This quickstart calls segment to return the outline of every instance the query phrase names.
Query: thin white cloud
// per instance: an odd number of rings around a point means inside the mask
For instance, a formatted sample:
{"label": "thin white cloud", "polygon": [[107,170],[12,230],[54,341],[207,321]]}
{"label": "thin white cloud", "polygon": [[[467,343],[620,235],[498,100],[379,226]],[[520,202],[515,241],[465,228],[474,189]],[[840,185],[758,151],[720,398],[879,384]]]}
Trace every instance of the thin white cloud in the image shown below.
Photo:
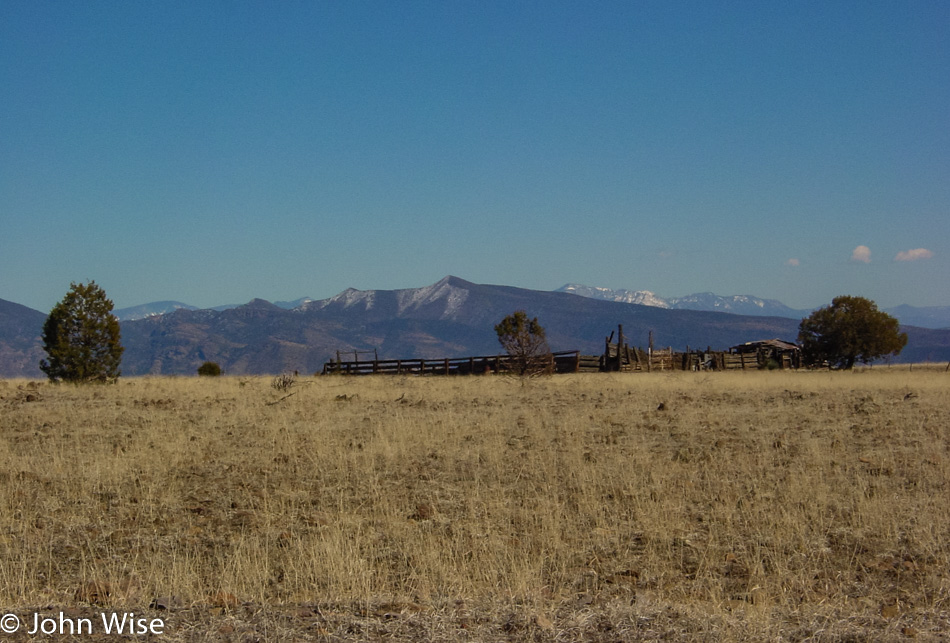
{"label": "thin white cloud", "polygon": [[859,245],[853,250],[850,261],[866,263],[870,263],[871,259],[871,251],[867,246]]}
{"label": "thin white cloud", "polygon": [[895,261],[916,261],[929,259],[933,257],[933,252],[927,249],[920,248],[898,252],[895,258]]}
{"label": "thin white cloud", "polygon": [[789,258],[785,263],[785,265],[796,267],[800,265],[800,260],[796,258]]}

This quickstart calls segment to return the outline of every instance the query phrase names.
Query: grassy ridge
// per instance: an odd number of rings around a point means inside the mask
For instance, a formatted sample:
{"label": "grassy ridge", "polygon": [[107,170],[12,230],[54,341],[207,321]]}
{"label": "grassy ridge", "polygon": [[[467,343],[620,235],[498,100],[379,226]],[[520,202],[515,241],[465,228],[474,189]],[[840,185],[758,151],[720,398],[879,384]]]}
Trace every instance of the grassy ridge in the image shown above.
{"label": "grassy ridge", "polygon": [[950,624],[950,379],[941,371],[915,368],[843,373],[747,373],[560,376],[521,384],[504,377],[303,379],[285,397],[264,378],[125,378],[118,386],[75,387],[0,380],[0,604],[15,610],[165,609],[171,640],[219,640],[255,633],[273,639],[589,639],[818,638],[936,636]]}

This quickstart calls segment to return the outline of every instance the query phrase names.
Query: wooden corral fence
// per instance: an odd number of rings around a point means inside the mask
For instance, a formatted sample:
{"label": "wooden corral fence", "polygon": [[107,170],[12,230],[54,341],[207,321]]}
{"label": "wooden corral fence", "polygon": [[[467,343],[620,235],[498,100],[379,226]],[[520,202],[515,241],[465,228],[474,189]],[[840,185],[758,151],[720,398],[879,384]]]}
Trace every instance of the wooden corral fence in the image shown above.
{"label": "wooden corral fence", "polygon": [[[366,375],[374,374],[452,375],[465,375],[495,373],[506,370],[510,358],[506,355],[495,355],[491,356],[475,356],[462,358],[366,360],[343,361],[339,357],[324,364],[322,374]],[[557,373],[577,372],[580,368],[581,358],[579,350],[552,353],[553,370]]]}
{"label": "wooden corral fence", "polygon": [[[750,370],[766,368],[798,368],[802,365],[800,348],[794,344],[775,339],[750,342],[732,347],[728,351],[692,350],[687,346],[684,352],[674,351],[672,347],[654,348],[651,330],[648,349],[632,347],[626,342],[621,324],[617,330],[617,342],[613,342],[614,332],[605,338],[604,353],[600,355],[582,355],[576,350],[551,353],[551,364],[554,373],[593,372],[632,372],[724,370]],[[397,359],[379,360],[376,351],[346,351],[355,358],[344,362],[342,353],[338,350],[336,359],[324,363],[322,374],[366,375],[371,374],[461,375],[495,373],[508,370],[509,356],[501,355],[430,359]],[[360,360],[360,354],[372,354],[372,359]]]}
{"label": "wooden corral fence", "polygon": [[617,336],[618,341],[613,343],[614,333],[605,339],[605,351],[601,362],[603,371],[643,371],[647,372],[658,371],[682,370],[687,367],[682,363],[682,354],[675,353],[671,347],[656,349],[653,345],[652,330],[649,337],[649,346],[647,350],[637,347],[632,347],[626,343],[622,325],[618,325]]}
{"label": "wooden corral fence", "polygon": [[[793,369],[802,366],[800,348],[794,344],[775,339],[750,342],[732,347],[728,351],[692,350],[687,346],[685,352],[674,351],[671,347],[653,348],[652,330],[649,336],[649,346],[646,350],[628,345],[624,340],[622,324],[618,329],[618,342],[613,344],[614,332],[605,341],[605,353],[598,359],[599,371],[645,372],[679,370],[691,371],[708,370],[748,370],[766,368]],[[594,370],[592,356],[581,356],[581,370]]]}

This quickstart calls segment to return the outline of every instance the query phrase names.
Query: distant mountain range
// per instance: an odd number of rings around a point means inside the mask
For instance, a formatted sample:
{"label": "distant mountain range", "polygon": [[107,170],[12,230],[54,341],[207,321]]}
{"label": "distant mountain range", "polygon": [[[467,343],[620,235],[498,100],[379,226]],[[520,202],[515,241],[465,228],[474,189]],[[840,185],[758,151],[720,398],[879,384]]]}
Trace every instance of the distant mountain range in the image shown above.
{"label": "distant mountain range", "polygon": [[32,309],[18,304],[0,299],[0,377],[38,377],[43,375],[39,368],[39,362],[46,357],[40,337],[47,314]]}
{"label": "distant mountain range", "polygon": [[132,321],[167,314],[181,309],[188,310],[197,310],[197,307],[175,301],[159,301],[121,309],[114,309],[113,314],[121,321]]}
{"label": "distant mountain range", "polygon": [[707,292],[672,298],[663,298],[650,291],[644,290],[633,291],[624,289],[615,290],[599,287],[593,287],[577,284],[567,284],[556,290],[596,299],[639,304],[674,310],[700,310],[722,312],[744,315],[765,316],[777,316],[793,318],[800,318],[809,315],[811,310],[795,310],[776,300],[761,298],[749,295],[722,296]]}
{"label": "distant mountain range", "polygon": [[[114,310],[113,314],[121,321],[133,321],[167,314],[180,310],[199,310],[198,307],[175,301],[160,301]],[[278,307],[285,309],[295,309],[314,300],[305,297],[292,301],[277,301],[272,303]],[[221,311],[236,308],[242,304],[217,305],[210,310]]]}
{"label": "distant mountain range", "polygon": [[[228,374],[266,374],[294,370],[312,374],[338,352],[371,351],[383,358],[430,358],[496,354],[500,350],[493,328],[505,315],[520,309],[540,318],[553,350],[580,350],[591,355],[603,352],[604,338],[623,323],[625,336],[632,345],[646,346],[652,330],[655,346],[724,348],[747,341],[771,338],[795,340],[801,316],[752,315],[690,309],[690,298],[679,298],[675,304],[651,294],[653,305],[610,299],[607,289],[591,289],[602,296],[578,296],[585,287],[571,286],[577,292],[531,290],[499,285],[479,285],[451,276],[427,287],[396,290],[347,290],[325,300],[304,299],[276,304],[257,299],[243,305],[200,310],[179,302],[164,302],[116,311],[122,315],[123,374],[194,374],[203,361],[217,361]],[[46,314],[0,299],[0,377],[41,377],[37,364],[43,355],[39,337]],[[950,361],[950,331],[905,327],[910,339],[900,358],[904,361]],[[756,304],[757,298],[722,298],[734,308],[751,304],[757,311],[772,310],[779,302]],[[714,300],[693,296],[694,305],[716,306]]]}
{"label": "distant mountain range", "polygon": [[[611,301],[633,303],[675,310],[696,310],[717,311],[743,315],[764,316],[778,316],[800,319],[809,315],[814,309],[793,309],[774,299],[765,299],[751,295],[722,296],[707,292],[672,298],[664,298],[646,290],[612,289],[575,284],[567,284],[556,290],[591,298]],[[906,305],[882,309],[905,325],[936,329],[950,328],[950,306],[932,307],[915,307]]]}
{"label": "distant mountain range", "polygon": [[[575,284],[566,284],[554,291],[578,295],[583,297],[608,301],[637,304],[673,310],[695,310],[757,316],[776,316],[800,319],[810,314],[814,309],[794,309],[777,300],[748,295],[723,296],[708,292],[693,294],[681,297],[664,298],[648,290],[613,289]],[[915,307],[906,305],[883,309],[906,325],[937,329],[950,328],[950,306],[934,307]],[[120,321],[133,321],[170,313],[179,310],[198,310],[198,308],[178,301],[159,301],[113,311]],[[293,301],[274,301],[272,305],[289,310],[307,306],[316,301],[307,296]],[[212,310],[221,311],[236,308],[242,304],[216,305]]]}
{"label": "distant mountain range", "polygon": [[896,318],[903,324],[925,328],[938,329],[950,329],[950,306],[930,307],[914,307],[906,305],[883,309]]}

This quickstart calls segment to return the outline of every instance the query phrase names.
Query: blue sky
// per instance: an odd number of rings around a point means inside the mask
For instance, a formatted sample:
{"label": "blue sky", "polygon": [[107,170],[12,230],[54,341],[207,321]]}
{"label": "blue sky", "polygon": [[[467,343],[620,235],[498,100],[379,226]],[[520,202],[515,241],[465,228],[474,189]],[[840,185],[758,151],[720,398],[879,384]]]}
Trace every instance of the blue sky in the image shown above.
{"label": "blue sky", "polygon": [[264,299],[324,298],[349,287],[386,289],[424,286],[450,273],[472,281],[550,290],[568,282],[653,291],[668,297],[704,291],[771,297],[798,308],[828,304],[835,294],[866,295],[881,305],[950,305],[950,2],[280,2],[42,2],[7,0],[0,10],[0,297],[45,311],[63,296],[71,281],[97,280],[119,307],[172,298],[202,307]]}

